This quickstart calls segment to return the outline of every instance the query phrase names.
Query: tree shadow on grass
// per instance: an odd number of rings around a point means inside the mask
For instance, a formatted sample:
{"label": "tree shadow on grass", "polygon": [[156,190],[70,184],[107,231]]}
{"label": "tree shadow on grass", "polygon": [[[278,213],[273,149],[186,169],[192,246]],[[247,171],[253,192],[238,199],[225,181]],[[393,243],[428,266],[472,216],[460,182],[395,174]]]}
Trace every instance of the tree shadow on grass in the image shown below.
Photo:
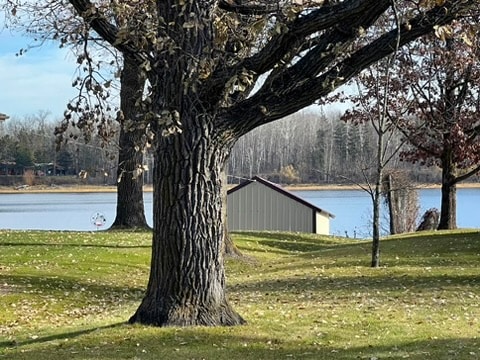
{"label": "tree shadow on grass", "polygon": [[480,232],[476,231],[462,232],[440,231],[431,233],[424,234],[420,232],[419,233],[403,235],[399,237],[395,236],[382,241],[385,249],[401,251],[405,253],[416,254],[421,253],[425,254],[434,253],[441,255],[449,255],[456,252],[463,253],[480,252]]}
{"label": "tree shadow on grass", "polygon": [[65,293],[70,294],[81,293],[88,297],[92,297],[97,301],[103,298],[119,297],[136,300],[140,300],[143,296],[144,288],[128,286],[116,286],[109,284],[108,285],[99,281],[94,283],[82,281],[82,278],[51,276],[36,276],[6,275],[0,274],[0,282],[9,285],[9,294],[22,293],[28,288],[28,293],[57,296],[61,295],[67,297],[73,295],[64,295]]}
{"label": "tree shadow on grass", "polygon": [[7,247],[19,247],[28,246],[37,247],[35,246],[44,247],[57,247],[55,248],[64,247],[68,247],[91,248],[102,248],[125,249],[150,249],[152,245],[120,245],[92,244],[70,243],[56,243],[48,242],[50,243],[32,242],[0,242],[0,248],[4,246]]}
{"label": "tree shadow on grass", "polygon": [[[338,340],[335,334],[327,335],[325,339],[316,341],[306,341],[300,338],[270,335],[243,335],[242,330],[232,329],[220,332],[216,329],[201,328],[185,329],[149,329],[139,326],[129,328],[121,323],[108,326],[46,337],[19,344],[7,354],[10,360],[29,359],[47,359],[51,360],[64,359],[132,359],[136,358],[177,360],[182,359],[254,360],[301,359],[313,360],[332,359],[354,360],[359,359],[385,359],[398,360],[407,358],[417,360],[433,359],[437,360],[472,359],[472,354],[477,354],[479,349],[478,339],[462,338],[433,339],[405,341],[378,345],[372,344],[356,345],[354,340],[350,342],[343,339]],[[77,342],[64,342],[61,346],[50,340],[69,339],[76,338]],[[119,336],[118,332],[124,330],[129,335]],[[29,347],[29,345],[39,343],[43,346]],[[98,330],[99,334],[91,334]],[[302,337],[312,336],[310,333]]]}
{"label": "tree shadow on grass", "polygon": [[0,348],[7,348],[20,347],[33,344],[45,343],[50,341],[71,339],[97,331],[116,328],[122,326],[126,324],[125,322],[120,322],[122,323],[117,323],[103,326],[68,332],[61,333],[40,337],[19,341],[18,342],[14,340],[10,341],[0,341]]}
{"label": "tree shadow on grass", "polygon": [[[480,252],[480,235],[479,231],[459,232],[446,232],[409,234],[408,238],[402,237],[387,238],[381,242],[381,263],[390,266],[460,266],[471,266]],[[369,267],[370,263],[371,242],[345,239],[319,237],[315,235],[309,234],[266,232],[239,232],[235,235],[245,243],[255,243],[254,247],[240,246],[244,250],[264,252],[287,254],[304,258],[330,259],[330,264],[320,264],[329,267],[364,266]],[[472,259],[463,256],[471,255]]]}
{"label": "tree shadow on grass", "polygon": [[316,291],[343,292],[350,295],[359,291],[366,291],[374,293],[376,291],[401,291],[422,292],[441,289],[444,290],[449,288],[453,291],[459,287],[466,286],[473,288],[480,286],[480,277],[475,275],[445,275],[429,276],[407,275],[401,276],[389,274],[378,276],[349,276],[335,277],[303,275],[289,278],[264,280],[243,284],[238,284],[229,286],[229,292],[245,293],[258,292],[270,293],[275,292],[281,293],[292,292],[299,293],[309,291]]}
{"label": "tree shadow on grass", "polygon": [[[346,239],[341,239],[311,234],[303,233],[271,232],[237,232],[233,234],[237,240],[240,240],[246,243],[253,243],[263,245],[268,247],[268,251],[280,253],[290,252],[295,253],[306,253],[323,250],[330,248],[339,248],[354,245],[360,242]],[[239,248],[246,250],[253,250],[249,247],[240,245]]]}

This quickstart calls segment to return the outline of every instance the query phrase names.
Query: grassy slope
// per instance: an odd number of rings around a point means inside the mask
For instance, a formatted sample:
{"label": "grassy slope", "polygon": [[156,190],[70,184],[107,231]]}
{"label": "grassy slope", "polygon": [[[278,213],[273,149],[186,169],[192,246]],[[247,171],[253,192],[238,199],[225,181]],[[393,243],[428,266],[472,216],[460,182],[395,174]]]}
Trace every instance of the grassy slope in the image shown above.
{"label": "grassy slope", "polygon": [[158,328],[124,325],[141,299],[148,275],[150,234],[119,232],[112,233],[25,232],[0,231],[0,358],[25,359],[306,359],[480,359],[480,236],[478,231],[442,232],[395,237],[382,241],[383,268],[369,269],[370,243],[329,237],[278,233],[243,233],[234,235],[236,242],[242,251],[256,259],[250,262],[228,261],[227,272],[230,298],[236,308],[249,321],[246,326],[227,328]]}

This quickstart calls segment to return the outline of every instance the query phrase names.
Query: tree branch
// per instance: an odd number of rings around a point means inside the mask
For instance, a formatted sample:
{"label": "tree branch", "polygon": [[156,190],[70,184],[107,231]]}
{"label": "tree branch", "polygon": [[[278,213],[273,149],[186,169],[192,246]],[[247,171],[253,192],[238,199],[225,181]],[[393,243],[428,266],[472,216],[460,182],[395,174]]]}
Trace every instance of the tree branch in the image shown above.
{"label": "tree branch", "polygon": [[292,50],[298,48],[311,41],[310,36],[315,33],[340,25],[356,23],[366,14],[370,14],[373,8],[388,8],[389,0],[351,0],[328,5],[323,5],[319,8],[296,18],[290,22],[270,39],[266,45],[253,55],[240,61],[234,66],[226,67],[221,64],[204,84],[201,98],[219,101],[222,97],[225,89],[225,80],[233,77],[246,70],[255,75],[255,79],[278,66]]}
{"label": "tree branch", "polygon": [[148,59],[148,56],[131,45],[117,40],[119,31],[118,27],[109,22],[108,20],[90,0],[69,0],[70,3],[74,8],[80,17],[81,16],[87,24],[105,40],[124,55],[136,60],[141,63]]}
{"label": "tree branch", "polygon": [[308,79],[313,78],[335,61],[339,57],[347,53],[354,40],[358,38],[359,32],[363,31],[371,26],[385,10],[388,6],[387,2],[384,9],[379,2],[377,6],[372,8],[361,17],[354,19],[345,25],[338,25],[320,36],[318,44],[309,51],[299,60],[288,68],[284,70],[280,76],[276,76],[271,82],[267,81],[263,87],[269,87],[271,92],[278,92],[285,88],[285,84],[296,84]]}
{"label": "tree branch", "polygon": [[480,172],[480,165],[477,165],[476,167],[464,174],[460,176],[455,177],[453,183],[456,184],[464,180],[465,180],[479,172]]}
{"label": "tree branch", "polygon": [[222,0],[218,2],[218,7],[224,11],[233,12],[244,15],[264,15],[271,14],[277,12],[281,10],[281,6],[278,1],[253,1],[231,0]]}
{"label": "tree branch", "polygon": [[[355,52],[320,76],[315,77],[302,82],[282,93],[277,93],[264,89],[239,104],[228,112],[232,121],[231,126],[241,132],[247,132],[258,126],[284,117],[312,104],[317,100],[326,96],[334,90],[347,82],[361,71],[394,51],[398,35],[398,28],[383,35]],[[461,11],[475,5],[475,1],[471,0],[460,4],[456,1],[450,0],[442,6],[437,6],[423,14],[419,15],[400,27],[400,47],[432,31],[435,25],[444,25],[449,23],[457,17]]]}
{"label": "tree branch", "polygon": [[298,39],[305,39],[312,34],[339,25],[348,24],[358,22],[358,18],[370,13],[372,8],[376,7],[386,9],[389,3],[388,0],[357,0],[337,3],[334,5],[324,6],[296,19],[287,25],[287,29],[274,37],[261,51],[240,63],[239,66],[258,74],[262,74],[272,69],[283,57]]}

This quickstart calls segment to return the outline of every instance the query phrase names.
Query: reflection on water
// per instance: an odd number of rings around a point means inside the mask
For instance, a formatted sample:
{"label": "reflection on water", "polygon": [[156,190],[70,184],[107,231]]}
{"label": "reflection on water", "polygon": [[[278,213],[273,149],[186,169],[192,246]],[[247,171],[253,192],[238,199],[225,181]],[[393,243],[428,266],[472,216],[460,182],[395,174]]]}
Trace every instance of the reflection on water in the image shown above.
{"label": "reflection on water", "polygon": [[[22,230],[29,229],[52,230],[69,230],[90,231],[98,229],[92,222],[92,216],[100,212],[105,218],[105,224],[100,228],[108,228],[114,221],[116,206],[116,193],[42,193],[38,194],[24,193],[16,194],[0,194],[0,229],[11,229]],[[371,231],[370,227],[371,211],[371,200],[368,194],[360,190],[344,190],[338,191],[322,190],[320,191],[292,191],[297,195],[317,206],[335,215],[331,222],[331,234],[364,237],[368,237]],[[477,209],[480,202],[480,189],[459,189],[457,201],[457,218],[458,226],[464,228],[474,228],[480,226],[480,216]],[[434,189],[426,189],[419,192],[421,215],[426,210],[433,207],[440,208],[440,190]],[[144,193],[145,210],[148,223],[152,226],[152,193]]]}

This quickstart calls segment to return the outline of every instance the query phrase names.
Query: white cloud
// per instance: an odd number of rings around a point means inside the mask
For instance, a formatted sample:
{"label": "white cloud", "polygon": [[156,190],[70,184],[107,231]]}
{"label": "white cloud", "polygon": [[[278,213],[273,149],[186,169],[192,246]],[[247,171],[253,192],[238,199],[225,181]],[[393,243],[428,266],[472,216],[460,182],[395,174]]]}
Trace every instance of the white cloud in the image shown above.
{"label": "white cloud", "polygon": [[41,110],[49,111],[55,119],[60,118],[68,101],[75,96],[76,91],[71,85],[75,72],[76,66],[74,61],[67,59],[67,51],[46,46],[45,50],[41,48],[29,50],[25,55],[17,57],[14,52],[0,53],[0,112],[13,116],[21,117],[34,114]]}

